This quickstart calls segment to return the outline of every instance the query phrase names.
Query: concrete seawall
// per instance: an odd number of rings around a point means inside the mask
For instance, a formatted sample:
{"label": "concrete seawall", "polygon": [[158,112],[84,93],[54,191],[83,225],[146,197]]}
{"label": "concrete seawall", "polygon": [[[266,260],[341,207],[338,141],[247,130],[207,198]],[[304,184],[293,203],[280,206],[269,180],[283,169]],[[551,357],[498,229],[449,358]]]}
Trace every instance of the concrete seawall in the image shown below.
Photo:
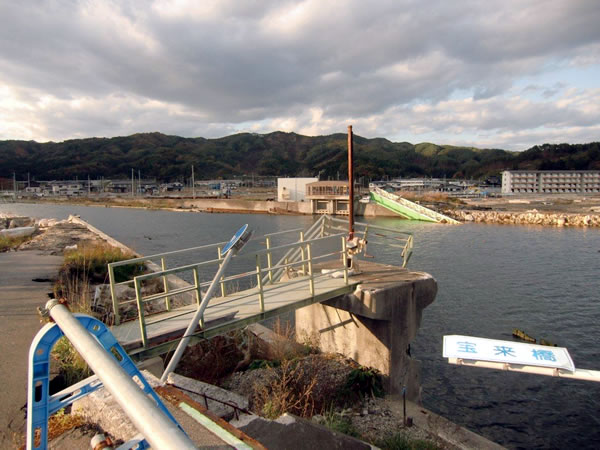
{"label": "concrete seawall", "polygon": [[[286,202],[259,200],[229,199],[211,198],[181,199],[138,198],[134,199],[123,197],[107,199],[107,206],[129,206],[133,204],[137,207],[182,210],[216,213],[243,213],[272,214],[313,215],[311,202]],[[375,204],[355,202],[355,215],[360,216],[374,217],[372,216],[399,217],[395,213]]]}

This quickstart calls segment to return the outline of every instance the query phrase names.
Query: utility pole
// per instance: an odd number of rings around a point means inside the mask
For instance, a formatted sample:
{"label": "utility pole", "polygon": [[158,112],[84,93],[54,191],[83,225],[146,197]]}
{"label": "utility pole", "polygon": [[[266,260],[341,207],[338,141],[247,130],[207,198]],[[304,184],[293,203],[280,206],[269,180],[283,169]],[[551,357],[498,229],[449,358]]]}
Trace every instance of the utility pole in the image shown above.
{"label": "utility pole", "polygon": [[91,186],[90,177],[88,173],[88,197],[90,197],[91,193]]}
{"label": "utility pole", "polygon": [[193,199],[195,199],[195,184],[194,171],[194,167],[192,164],[191,168],[192,178],[192,189]]}
{"label": "utility pole", "polygon": [[354,188],[353,165],[353,137],[352,124],[348,128],[348,172],[349,194],[349,235],[348,239],[351,240],[354,238]]}
{"label": "utility pole", "polygon": [[131,194],[133,198],[134,196],[134,170],[132,167],[131,172]]}
{"label": "utility pole", "polygon": [[138,170],[138,190],[140,190],[140,195],[141,193],[141,186],[142,188],[141,179],[141,173],[139,169]]}
{"label": "utility pole", "polygon": [[16,172],[13,171],[13,188],[15,199],[16,199],[17,190],[16,177]]}

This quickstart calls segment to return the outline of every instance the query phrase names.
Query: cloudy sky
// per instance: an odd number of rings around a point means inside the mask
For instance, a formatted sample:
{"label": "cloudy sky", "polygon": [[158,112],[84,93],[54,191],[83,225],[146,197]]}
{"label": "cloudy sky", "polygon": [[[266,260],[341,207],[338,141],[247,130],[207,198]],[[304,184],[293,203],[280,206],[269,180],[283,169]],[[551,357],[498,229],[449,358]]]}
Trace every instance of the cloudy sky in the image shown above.
{"label": "cloudy sky", "polygon": [[384,137],[394,141],[429,142],[522,150],[546,142],[587,142],[600,140],[600,2],[596,0],[350,0],[346,1],[226,0],[85,1],[69,0],[0,0],[0,138],[44,141],[96,136],[115,136],[154,131],[190,137],[219,137],[242,131],[263,133],[279,130],[315,135],[342,132],[352,123],[355,133],[367,137]]}

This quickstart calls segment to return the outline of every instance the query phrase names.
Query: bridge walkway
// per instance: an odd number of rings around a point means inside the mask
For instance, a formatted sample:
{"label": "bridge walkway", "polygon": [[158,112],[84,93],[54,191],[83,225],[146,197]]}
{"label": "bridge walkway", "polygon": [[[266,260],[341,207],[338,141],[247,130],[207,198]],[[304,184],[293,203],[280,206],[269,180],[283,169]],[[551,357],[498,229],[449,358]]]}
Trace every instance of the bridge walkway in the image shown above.
{"label": "bridge walkway", "polygon": [[[350,270],[344,263],[366,253],[367,239],[376,246],[380,240],[388,249],[398,249],[398,257],[404,268],[410,257],[413,244],[412,235],[393,228],[388,228],[355,222],[356,236],[351,244],[347,239],[345,221],[328,216],[322,216],[306,230],[300,229],[277,232],[251,239],[244,251],[232,259],[230,275],[218,275],[222,293],[214,298],[209,293],[215,282],[200,281],[217,265],[220,269],[224,263],[221,243],[214,244],[110,263],[108,267],[115,319],[111,331],[133,359],[142,360],[174,350],[192,320],[201,320],[189,337],[196,342],[313,304],[334,298],[353,291],[360,277],[349,277]],[[116,283],[116,270],[123,266],[142,263],[151,270]],[[164,258],[190,252],[194,253],[194,263],[167,269]],[[195,253],[217,250],[218,259],[197,258]],[[121,287],[127,288],[124,292],[135,290],[135,297],[117,295]],[[328,270],[338,271],[337,278],[321,271],[326,265]],[[135,315],[130,321],[125,318],[133,311]],[[179,277],[185,274],[192,283]],[[137,308],[137,314],[131,307],[134,303]],[[275,238],[283,241],[274,245]],[[120,314],[127,308],[128,314]]]}
{"label": "bridge walkway", "polygon": [[[253,288],[213,299],[204,313],[204,327],[198,329],[194,336],[195,340],[204,339],[285,313],[311,304],[321,302],[351,292],[359,281],[349,280],[347,284],[343,278],[334,278],[326,277],[314,278],[314,296],[309,293],[310,276],[301,276],[288,281],[281,281],[274,285],[265,287],[263,291],[264,307],[262,312],[259,300],[259,288]],[[175,347],[197,309],[197,304],[192,304],[169,311],[146,316],[145,324],[146,332],[146,348],[143,347],[139,318],[124,322],[111,328],[112,333],[133,358],[145,359],[153,354],[163,353],[167,347]]]}

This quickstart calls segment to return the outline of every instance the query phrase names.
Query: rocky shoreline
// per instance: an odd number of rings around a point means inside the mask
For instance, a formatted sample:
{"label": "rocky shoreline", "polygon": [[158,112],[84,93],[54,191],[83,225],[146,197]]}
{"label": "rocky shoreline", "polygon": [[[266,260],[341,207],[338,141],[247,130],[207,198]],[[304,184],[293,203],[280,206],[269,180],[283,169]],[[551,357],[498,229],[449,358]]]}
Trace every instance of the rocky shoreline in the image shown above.
{"label": "rocky shoreline", "polygon": [[533,225],[563,227],[600,227],[600,214],[596,213],[588,214],[562,213],[557,213],[541,212],[535,209],[522,212],[514,212],[487,210],[463,210],[449,209],[442,212],[445,214],[457,220],[467,223],[502,224],[527,225]]}

